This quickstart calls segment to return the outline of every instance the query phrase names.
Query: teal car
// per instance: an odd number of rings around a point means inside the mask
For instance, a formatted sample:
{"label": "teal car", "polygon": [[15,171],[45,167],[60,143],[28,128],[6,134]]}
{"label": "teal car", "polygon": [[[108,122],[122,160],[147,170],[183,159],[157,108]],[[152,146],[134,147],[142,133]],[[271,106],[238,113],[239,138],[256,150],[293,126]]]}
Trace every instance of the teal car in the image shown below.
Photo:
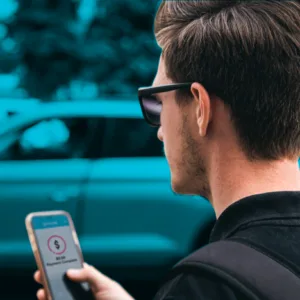
{"label": "teal car", "polygon": [[[10,121],[0,127],[0,274],[5,274],[0,279],[4,286],[8,286],[12,278],[22,276],[25,286],[22,291],[23,299],[26,292],[30,300],[35,295],[36,289],[32,282],[32,271],[36,268],[24,224],[25,215],[33,211],[66,210],[71,214],[79,237],[85,260],[120,282],[134,295],[143,299],[151,298],[160,280],[173,264],[205,243],[214,220],[214,214],[210,205],[205,199],[198,197],[176,195],[171,191],[169,169],[163,154],[162,145],[156,136],[156,130],[145,123],[137,101],[123,100],[102,100],[91,102],[73,102],[44,104],[37,110],[11,117]],[[18,300],[18,291],[14,290],[15,296]]]}

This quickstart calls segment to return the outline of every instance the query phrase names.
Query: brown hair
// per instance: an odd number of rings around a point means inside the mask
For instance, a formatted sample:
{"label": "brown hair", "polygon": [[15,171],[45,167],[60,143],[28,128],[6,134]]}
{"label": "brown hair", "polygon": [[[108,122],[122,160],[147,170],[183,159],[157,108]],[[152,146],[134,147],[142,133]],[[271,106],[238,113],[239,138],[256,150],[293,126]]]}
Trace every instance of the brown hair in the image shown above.
{"label": "brown hair", "polygon": [[218,95],[230,109],[233,122],[243,149],[250,159],[273,159],[286,158],[295,159],[300,153],[300,3],[296,1],[226,1],[222,0],[206,1],[163,1],[158,10],[155,22],[155,33],[158,43],[162,49],[162,53],[166,67],[167,76],[174,82],[200,82],[211,93]]}

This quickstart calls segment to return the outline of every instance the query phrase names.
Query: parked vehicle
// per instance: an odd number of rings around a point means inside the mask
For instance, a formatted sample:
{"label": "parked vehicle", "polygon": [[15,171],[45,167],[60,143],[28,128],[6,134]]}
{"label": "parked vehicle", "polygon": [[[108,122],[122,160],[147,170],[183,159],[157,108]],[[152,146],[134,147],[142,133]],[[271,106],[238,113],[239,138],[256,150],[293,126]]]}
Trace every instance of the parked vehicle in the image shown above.
{"label": "parked vehicle", "polygon": [[[55,103],[43,104],[38,110],[13,116],[0,130],[0,270],[10,269],[14,277],[21,270],[34,270],[35,264],[24,225],[24,219],[27,214],[34,211],[55,210],[65,209],[72,215],[86,261],[94,265],[125,285],[133,294],[142,289],[143,300],[151,295],[149,282],[157,282],[174,263],[206,242],[207,234],[214,219],[213,211],[207,200],[197,197],[176,195],[171,191],[168,165],[163,155],[162,144],[156,137],[156,129],[149,127],[144,121],[137,101],[106,101]],[[127,287],[126,282],[140,283],[133,288]]]}

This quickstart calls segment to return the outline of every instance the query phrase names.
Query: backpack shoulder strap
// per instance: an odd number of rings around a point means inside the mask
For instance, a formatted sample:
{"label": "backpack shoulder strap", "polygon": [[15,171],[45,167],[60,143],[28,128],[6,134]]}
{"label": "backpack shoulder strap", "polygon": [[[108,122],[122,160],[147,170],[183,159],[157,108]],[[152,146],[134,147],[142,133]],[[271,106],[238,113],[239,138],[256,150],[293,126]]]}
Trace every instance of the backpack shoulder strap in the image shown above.
{"label": "backpack shoulder strap", "polygon": [[170,274],[171,278],[183,273],[194,273],[198,275],[203,276],[208,273],[213,274],[222,279],[226,283],[249,298],[254,299],[283,300],[295,300],[300,298],[300,278],[287,268],[272,258],[251,247],[239,242],[233,241],[219,241],[208,245],[195,252],[178,263],[173,269]]}

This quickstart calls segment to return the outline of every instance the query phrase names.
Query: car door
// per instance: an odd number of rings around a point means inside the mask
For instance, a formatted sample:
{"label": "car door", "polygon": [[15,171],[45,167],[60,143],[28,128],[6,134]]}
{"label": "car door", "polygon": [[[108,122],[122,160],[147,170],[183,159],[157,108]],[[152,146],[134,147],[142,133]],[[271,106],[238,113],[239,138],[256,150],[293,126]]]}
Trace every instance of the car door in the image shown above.
{"label": "car door", "polygon": [[159,281],[171,265],[186,255],[207,242],[208,233],[214,221],[214,212],[208,201],[200,197],[181,196],[173,194],[170,184],[170,174],[167,162],[163,155],[162,143],[157,140],[156,131],[139,119],[125,119],[115,118],[107,120],[106,132],[107,136],[97,159],[94,160],[88,181],[82,213],[83,222],[80,231],[80,241],[86,261],[94,265],[127,287],[134,286],[131,290],[137,298],[146,299],[152,293],[148,283]]}
{"label": "car door", "polygon": [[15,132],[9,132],[0,137],[0,210],[1,214],[0,223],[0,267],[21,268],[34,266],[34,262],[24,223],[25,218],[28,213],[36,211],[59,210],[67,210],[74,219],[75,227],[79,226],[78,212],[82,199],[82,191],[85,180],[86,182],[90,161],[83,156],[88,129],[85,118],[76,121],[73,117],[64,120],[54,119],[41,121],[35,124],[24,124],[23,128]]}

